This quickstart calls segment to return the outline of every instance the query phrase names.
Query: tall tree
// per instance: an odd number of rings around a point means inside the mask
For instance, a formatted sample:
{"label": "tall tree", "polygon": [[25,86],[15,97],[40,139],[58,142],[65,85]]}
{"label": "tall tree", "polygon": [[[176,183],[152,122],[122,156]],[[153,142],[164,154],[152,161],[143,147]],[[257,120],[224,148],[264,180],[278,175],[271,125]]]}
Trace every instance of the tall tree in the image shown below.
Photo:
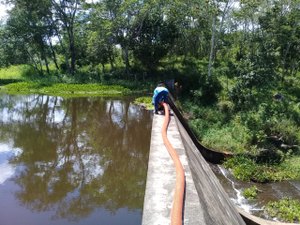
{"label": "tall tree", "polygon": [[131,43],[134,55],[136,59],[140,61],[147,70],[152,71],[156,69],[161,59],[166,56],[169,51],[173,46],[175,39],[178,34],[178,32],[174,23],[171,18],[167,18],[163,11],[164,7],[163,3],[161,1],[160,4],[153,6],[151,3],[143,7],[142,12],[137,16],[135,21],[133,27],[131,35]]}
{"label": "tall tree", "polygon": [[27,0],[22,1],[18,0],[13,0],[14,6],[10,12],[10,16],[7,22],[7,28],[12,36],[22,43],[25,47],[27,53],[30,59],[35,68],[43,75],[43,65],[45,65],[48,73],[49,73],[49,61],[48,63],[49,50],[47,46],[47,38],[49,35],[49,26],[47,17],[52,14],[50,10],[49,11],[50,3],[48,0],[44,0],[40,1],[36,0],[31,1]]}
{"label": "tall tree", "polygon": [[69,71],[70,69],[70,73],[74,75],[75,72],[76,60],[75,35],[74,33],[76,18],[76,13],[78,12],[79,8],[79,7],[82,2],[81,0],[51,0],[52,5],[55,11],[55,16],[57,19],[59,30],[60,31],[66,34],[68,45],[71,61]]}
{"label": "tall tree", "polygon": [[[224,32],[223,26],[225,20],[228,15],[228,13],[232,7],[234,2],[236,1],[232,0],[220,0],[222,1],[216,0],[212,0],[210,1],[209,2],[209,11],[211,14],[212,19],[211,20],[211,33],[210,50],[208,68],[208,80],[210,80],[212,75],[212,71],[215,58],[218,45],[219,41],[220,42],[219,38],[221,37]],[[219,17],[220,19],[221,20],[217,21]]]}

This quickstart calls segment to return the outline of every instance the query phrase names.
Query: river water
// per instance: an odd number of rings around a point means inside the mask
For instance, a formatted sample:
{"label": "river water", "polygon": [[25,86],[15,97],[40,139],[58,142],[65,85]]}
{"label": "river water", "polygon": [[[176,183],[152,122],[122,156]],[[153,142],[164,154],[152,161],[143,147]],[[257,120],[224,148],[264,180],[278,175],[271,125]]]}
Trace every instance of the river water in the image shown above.
{"label": "river water", "polygon": [[152,119],[151,113],[131,103],[133,99],[127,98],[73,98],[67,99],[42,95],[14,96],[0,94],[0,225],[22,225],[26,224],[35,225],[91,225],[95,224],[112,225],[116,224],[129,225],[137,225],[141,223],[142,211],[145,188]]}

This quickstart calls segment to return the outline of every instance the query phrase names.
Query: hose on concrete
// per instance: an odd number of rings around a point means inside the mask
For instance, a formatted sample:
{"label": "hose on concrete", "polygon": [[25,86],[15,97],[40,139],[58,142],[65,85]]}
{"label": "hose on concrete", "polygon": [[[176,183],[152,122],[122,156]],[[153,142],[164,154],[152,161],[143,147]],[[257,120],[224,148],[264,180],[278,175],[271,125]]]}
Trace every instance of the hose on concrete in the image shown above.
{"label": "hose on concrete", "polygon": [[175,192],[173,200],[173,204],[171,212],[171,225],[182,225],[183,209],[184,199],[185,183],[185,179],[184,170],[179,158],[178,154],[169,141],[167,137],[167,131],[170,119],[169,110],[167,103],[163,103],[164,110],[165,112],[165,116],[162,128],[162,135],[163,141],[174,163],[176,171],[176,181]]}

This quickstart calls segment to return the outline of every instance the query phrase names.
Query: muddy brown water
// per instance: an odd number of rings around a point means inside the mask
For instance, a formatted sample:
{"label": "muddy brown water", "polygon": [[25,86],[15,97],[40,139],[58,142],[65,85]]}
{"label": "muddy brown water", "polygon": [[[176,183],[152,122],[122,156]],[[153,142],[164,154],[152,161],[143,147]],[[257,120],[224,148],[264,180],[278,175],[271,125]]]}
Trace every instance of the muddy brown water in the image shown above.
{"label": "muddy brown water", "polygon": [[[243,182],[235,179],[231,172],[220,165],[210,164],[210,166],[219,180],[229,197],[237,206],[254,215],[262,218],[272,220],[276,220],[276,218],[271,218],[264,212],[263,208],[268,202],[273,201],[277,201],[286,197],[300,200],[300,181],[288,181],[267,183],[261,184],[262,183],[247,182]],[[254,186],[255,185],[259,191],[256,199],[252,200],[248,200],[243,197],[242,193],[246,187],[247,188]]]}
{"label": "muddy brown water", "polygon": [[22,225],[26,224],[35,225],[71,225],[95,224],[112,225],[116,224],[129,225],[141,224],[143,202],[145,189],[152,120],[152,114],[133,104],[131,98],[78,98],[66,99],[59,97],[36,95],[20,96],[0,95],[0,221],[0,225]]}

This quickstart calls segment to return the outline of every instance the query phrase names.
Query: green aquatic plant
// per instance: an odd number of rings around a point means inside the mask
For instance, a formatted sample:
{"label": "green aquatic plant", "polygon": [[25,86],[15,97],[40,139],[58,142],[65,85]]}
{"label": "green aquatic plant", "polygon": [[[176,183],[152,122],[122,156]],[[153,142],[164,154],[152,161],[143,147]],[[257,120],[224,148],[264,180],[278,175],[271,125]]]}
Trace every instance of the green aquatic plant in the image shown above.
{"label": "green aquatic plant", "polygon": [[148,110],[153,110],[154,108],[154,106],[152,104],[152,98],[149,96],[141,96],[143,97],[139,97],[134,100],[134,104],[140,105],[144,107]]}
{"label": "green aquatic plant", "polygon": [[117,85],[112,85],[90,84],[69,84],[57,83],[53,84],[30,82],[17,82],[19,83],[14,83],[1,87],[0,91],[12,94],[28,94],[32,93],[45,94],[57,96],[69,97],[92,96],[120,96],[130,94],[131,90],[127,88]]}
{"label": "green aquatic plant", "polygon": [[299,222],[300,220],[300,202],[299,200],[295,200],[288,198],[284,198],[284,199],[277,201],[272,201],[267,204],[264,208],[265,213],[272,217],[275,217],[284,222]]}
{"label": "green aquatic plant", "polygon": [[249,188],[244,189],[243,194],[243,195],[246,199],[251,200],[256,199],[258,193],[258,189],[255,185]]}

